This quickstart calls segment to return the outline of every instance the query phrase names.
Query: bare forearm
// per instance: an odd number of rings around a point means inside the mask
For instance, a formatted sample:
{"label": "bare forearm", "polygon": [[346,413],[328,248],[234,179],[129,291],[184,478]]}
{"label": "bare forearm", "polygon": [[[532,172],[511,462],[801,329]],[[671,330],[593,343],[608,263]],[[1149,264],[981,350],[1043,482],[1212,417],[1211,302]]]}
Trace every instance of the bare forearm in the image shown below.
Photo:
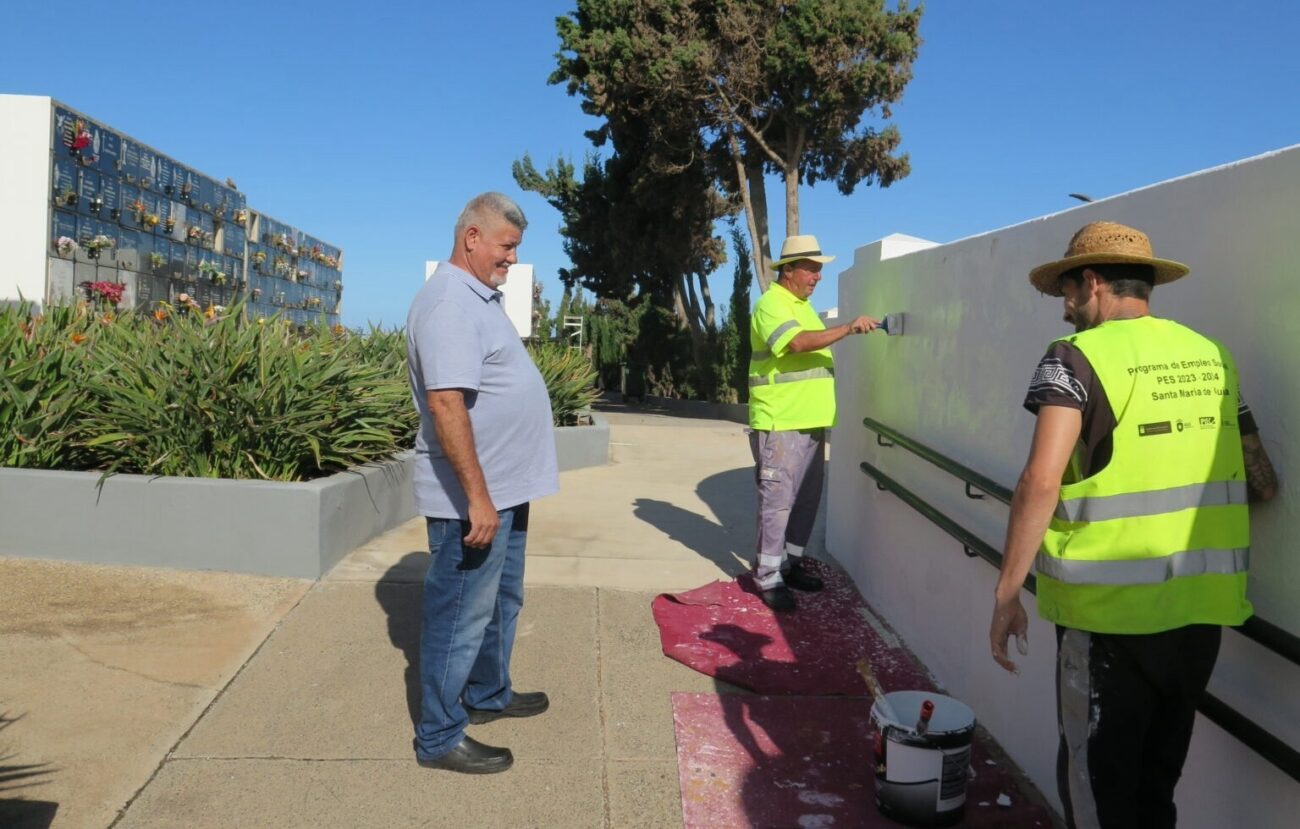
{"label": "bare forearm", "polygon": [[462,394],[459,390],[440,390],[428,392],[430,407],[439,443],[469,500],[475,502],[489,497],[483,473],[478,461],[472,428]]}
{"label": "bare forearm", "polygon": [[1048,481],[1038,481],[1022,477],[1013,495],[1006,541],[1004,546],[1002,567],[995,594],[998,599],[1008,599],[1020,591],[1031,569],[1059,497],[1059,485]]}
{"label": "bare forearm", "polygon": [[789,351],[796,353],[801,353],[818,350],[830,346],[852,333],[851,325],[846,324],[818,331],[804,331],[795,336],[790,342]]}

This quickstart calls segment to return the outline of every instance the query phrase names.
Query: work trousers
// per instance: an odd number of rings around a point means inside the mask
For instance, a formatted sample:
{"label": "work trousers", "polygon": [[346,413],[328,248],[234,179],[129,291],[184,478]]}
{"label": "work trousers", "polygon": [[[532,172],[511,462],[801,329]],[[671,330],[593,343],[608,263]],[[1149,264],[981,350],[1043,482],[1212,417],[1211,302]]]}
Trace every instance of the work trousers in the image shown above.
{"label": "work trousers", "polygon": [[752,430],[749,436],[751,451],[755,460],[755,477],[758,501],[756,543],[757,563],[754,577],[760,589],[770,589],[782,584],[781,572],[789,569],[791,557],[802,557],[811,534],[822,492],[825,466],[825,431],[820,429],[797,431],[772,431]]}
{"label": "work trousers", "polygon": [[1068,826],[1074,829],[1170,829],[1177,824],[1173,793],[1188,751],[1196,712],[1217,658],[1222,628],[1211,625],[1194,625],[1154,634],[1103,634],[1058,627],[1057,689],[1060,742],[1058,757],[1058,786]]}

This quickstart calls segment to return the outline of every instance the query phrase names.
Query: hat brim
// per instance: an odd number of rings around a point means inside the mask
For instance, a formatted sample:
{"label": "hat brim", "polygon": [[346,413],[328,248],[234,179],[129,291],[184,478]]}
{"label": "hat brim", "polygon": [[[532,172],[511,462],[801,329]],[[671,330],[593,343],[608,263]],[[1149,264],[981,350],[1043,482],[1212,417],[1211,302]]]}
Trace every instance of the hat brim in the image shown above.
{"label": "hat brim", "polygon": [[774,261],[771,266],[773,270],[778,270],[784,264],[801,260],[808,260],[824,264],[834,261],[835,256],[813,255],[796,255]]}
{"label": "hat brim", "polygon": [[1034,268],[1029,274],[1029,280],[1037,290],[1044,294],[1060,298],[1063,294],[1059,286],[1059,277],[1066,272],[1075,268],[1088,265],[1109,263],[1150,265],[1154,271],[1154,285],[1161,285],[1174,281],[1188,274],[1191,270],[1187,265],[1171,260],[1114,253],[1094,253],[1069,257]]}

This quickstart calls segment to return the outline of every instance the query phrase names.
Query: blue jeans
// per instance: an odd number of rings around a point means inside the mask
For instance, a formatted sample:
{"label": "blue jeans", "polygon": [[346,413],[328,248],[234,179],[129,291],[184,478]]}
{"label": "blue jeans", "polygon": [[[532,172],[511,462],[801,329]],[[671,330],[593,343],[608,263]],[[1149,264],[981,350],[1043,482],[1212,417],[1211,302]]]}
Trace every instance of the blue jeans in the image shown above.
{"label": "blue jeans", "polygon": [[528,503],[499,511],[500,525],[490,548],[466,548],[461,541],[470,529],[468,520],[427,518],[428,541],[432,558],[424,583],[421,639],[420,644],[421,718],[416,727],[415,750],[419,759],[432,759],[450,751],[460,743],[469,720],[465,708],[502,710],[512,697],[509,667],[517,620],[523,601],[523,574],[529,507]]}

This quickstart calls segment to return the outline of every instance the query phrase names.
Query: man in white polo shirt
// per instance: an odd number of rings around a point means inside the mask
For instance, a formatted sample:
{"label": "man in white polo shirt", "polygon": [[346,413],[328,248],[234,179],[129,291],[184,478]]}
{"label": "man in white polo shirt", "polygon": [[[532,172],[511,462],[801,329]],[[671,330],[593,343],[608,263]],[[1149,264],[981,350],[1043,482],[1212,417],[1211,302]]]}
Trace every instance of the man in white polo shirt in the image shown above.
{"label": "man in white polo shirt", "polygon": [[514,760],[509,749],[483,745],[465,734],[466,726],[505,717],[531,717],[547,710],[546,694],[513,691],[509,669],[517,619],[522,606],[525,549],[530,501],[558,491],[551,408],[545,384],[503,308],[501,290],[527,224],[519,206],[501,193],[485,193],[468,202],[456,225],[453,254],[437,268],[414,299],[407,320],[409,375],[415,404],[421,416],[414,481],[417,510],[426,517],[431,561],[424,584],[420,661],[422,705],[414,746],[419,765],[467,773],[493,773],[507,770]]}

